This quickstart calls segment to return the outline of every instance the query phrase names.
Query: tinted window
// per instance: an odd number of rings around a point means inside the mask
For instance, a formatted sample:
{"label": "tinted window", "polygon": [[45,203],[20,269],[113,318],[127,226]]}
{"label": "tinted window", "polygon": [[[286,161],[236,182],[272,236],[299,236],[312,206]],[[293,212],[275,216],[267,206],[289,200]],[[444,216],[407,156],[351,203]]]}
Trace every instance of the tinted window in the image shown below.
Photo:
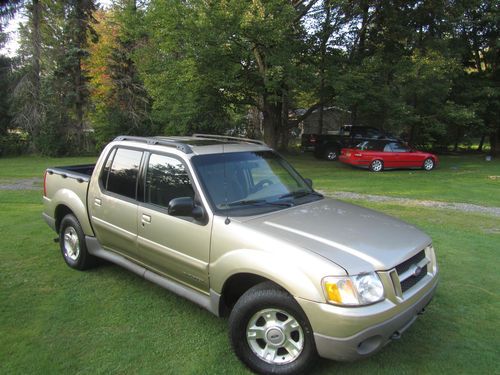
{"label": "tinted window", "polygon": [[107,181],[107,183],[104,187],[111,192],[135,199],[136,195],[137,176],[142,155],[141,151],[126,149],[118,149],[112,162]]}
{"label": "tinted window", "polygon": [[152,154],[149,160],[146,176],[145,202],[155,204],[160,206],[167,207],[170,201],[175,198],[182,197],[190,197],[194,198],[194,192],[187,172],[183,164],[178,160],[174,158],[166,156]]}

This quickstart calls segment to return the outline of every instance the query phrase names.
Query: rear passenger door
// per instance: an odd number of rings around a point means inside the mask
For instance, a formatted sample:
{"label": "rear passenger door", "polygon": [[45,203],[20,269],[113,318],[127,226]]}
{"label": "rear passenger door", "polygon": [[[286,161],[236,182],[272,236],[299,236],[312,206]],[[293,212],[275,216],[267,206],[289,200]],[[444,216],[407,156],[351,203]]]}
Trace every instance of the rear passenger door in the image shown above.
{"label": "rear passenger door", "polygon": [[174,155],[152,153],[147,156],[144,177],[144,195],[138,209],[138,252],[139,260],[155,271],[201,291],[208,292],[208,269],[211,226],[211,219],[200,222],[191,217],[170,216],[167,209],[170,201],[175,198],[190,197],[197,201],[197,194],[186,164],[179,158]]}
{"label": "rear passenger door", "polygon": [[112,150],[109,154],[98,180],[92,188],[88,198],[88,207],[91,220],[96,236],[103,248],[117,252],[130,258],[135,258],[137,233],[137,196],[138,178],[143,152],[136,149],[120,147]]}

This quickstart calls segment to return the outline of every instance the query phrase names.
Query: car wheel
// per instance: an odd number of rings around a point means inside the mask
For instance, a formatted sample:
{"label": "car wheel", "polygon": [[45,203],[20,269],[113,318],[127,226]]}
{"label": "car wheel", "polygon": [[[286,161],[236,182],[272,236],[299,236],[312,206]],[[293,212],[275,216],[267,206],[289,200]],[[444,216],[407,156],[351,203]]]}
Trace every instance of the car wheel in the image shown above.
{"label": "car wheel", "polygon": [[229,320],[230,338],[233,349],[240,360],[253,371],[263,374],[284,374],[303,373],[314,361],[317,356],[312,330],[310,325],[304,313],[293,297],[284,290],[272,283],[266,282],[257,285],[250,289],[238,300],[231,313]]}
{"label": "car wheel", "polygon": [[69,267],[76,269],[83,270],[90,268],[95,265],[96,261],[95,257],[88,253],[85,241],[85,236],[80,224],[74,215],[68,214],[63,219],[60,226],[59,237],[59,241],[61,252],[65,261]]}
{"label": "car wheel", "polygon": [[334,161],[338,159],[338,153],[337,149],[333,148],[327,148],[324,153],[324,159],[328,160],[329,161]]}
{"label": "car wheel", "polygon": [[435,163],[433,159],[431,158],[426,158],[423,164],[423,169],[427,171],[431,171],[435,167]]}
{"label": "car wheel", "polygon": [[370,164],[369,169],[374,172],[378,172],[382,171],[384,167],[383,162],[382,160],[376,159],[377,160],[373,160]]}

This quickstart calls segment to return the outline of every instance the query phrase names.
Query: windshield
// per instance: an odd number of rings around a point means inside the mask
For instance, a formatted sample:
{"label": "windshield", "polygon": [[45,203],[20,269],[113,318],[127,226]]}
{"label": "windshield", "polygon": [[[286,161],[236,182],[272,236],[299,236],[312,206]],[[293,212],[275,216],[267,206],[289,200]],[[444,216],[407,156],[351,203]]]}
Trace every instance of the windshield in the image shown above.
{"label": "windshield", "polygon": [[315,192],[306,182],[285,160],[275,153],[270,151],[261,152],[244,152],[193,156],[192,162],[215,212],[238,216],[253,215],[309,202],[322,198],[321,194]]}

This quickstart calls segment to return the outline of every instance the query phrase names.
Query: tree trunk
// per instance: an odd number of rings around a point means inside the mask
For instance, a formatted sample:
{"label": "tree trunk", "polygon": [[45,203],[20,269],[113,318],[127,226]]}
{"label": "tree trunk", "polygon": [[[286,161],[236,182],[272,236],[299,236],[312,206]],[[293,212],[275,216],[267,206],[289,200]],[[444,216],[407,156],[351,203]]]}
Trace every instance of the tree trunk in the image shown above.
{"label": "tree trunk", "polygon": [[498,148],[499,138],[499,131],[498,129],[493,131],[490,134],[490,142],[491,154],[494,155],[498,155],[500,151]]}
{"label": "tree trunk", "polygon": [[478,147],[478,151],[481,152],[482,152],[486,136],[485,134],[482,134]]}
{"label": "tree trunk", "polygon": [[[320,89],[319,87],[320,104],[325,102],[325,81],[326,65],[327,45],[331,32],[331,15],[330,0],[324,0],[325,16],[325,20],[324,20],[321,38],[320,53]],[[324,118],[324,105],[322,104],[319,109],[318,126],[318,134],[323,134]]]}
{"label": "tree trunk", "polygon": [[40,73],[41,69],[40,65],[41,55],[41,5],[39,0],[32,0],[32,46],[33,51],[32,60],[32,81],[33,85],[32,100],[32,124],[30,124],[33,142],[31,143],[32,151],[37,152],[36,146],[38,137],[39,137],[41,124],[41,111],[40,88]]}
{"label": "tree trunk", "polygon": [[263,120],[264,136],[264,140],[270,147],[274,148],[278,148],[279,132],[279,127],[281,120],[281,105],[277,104],[269,103],[265,97],[263,100]]}

